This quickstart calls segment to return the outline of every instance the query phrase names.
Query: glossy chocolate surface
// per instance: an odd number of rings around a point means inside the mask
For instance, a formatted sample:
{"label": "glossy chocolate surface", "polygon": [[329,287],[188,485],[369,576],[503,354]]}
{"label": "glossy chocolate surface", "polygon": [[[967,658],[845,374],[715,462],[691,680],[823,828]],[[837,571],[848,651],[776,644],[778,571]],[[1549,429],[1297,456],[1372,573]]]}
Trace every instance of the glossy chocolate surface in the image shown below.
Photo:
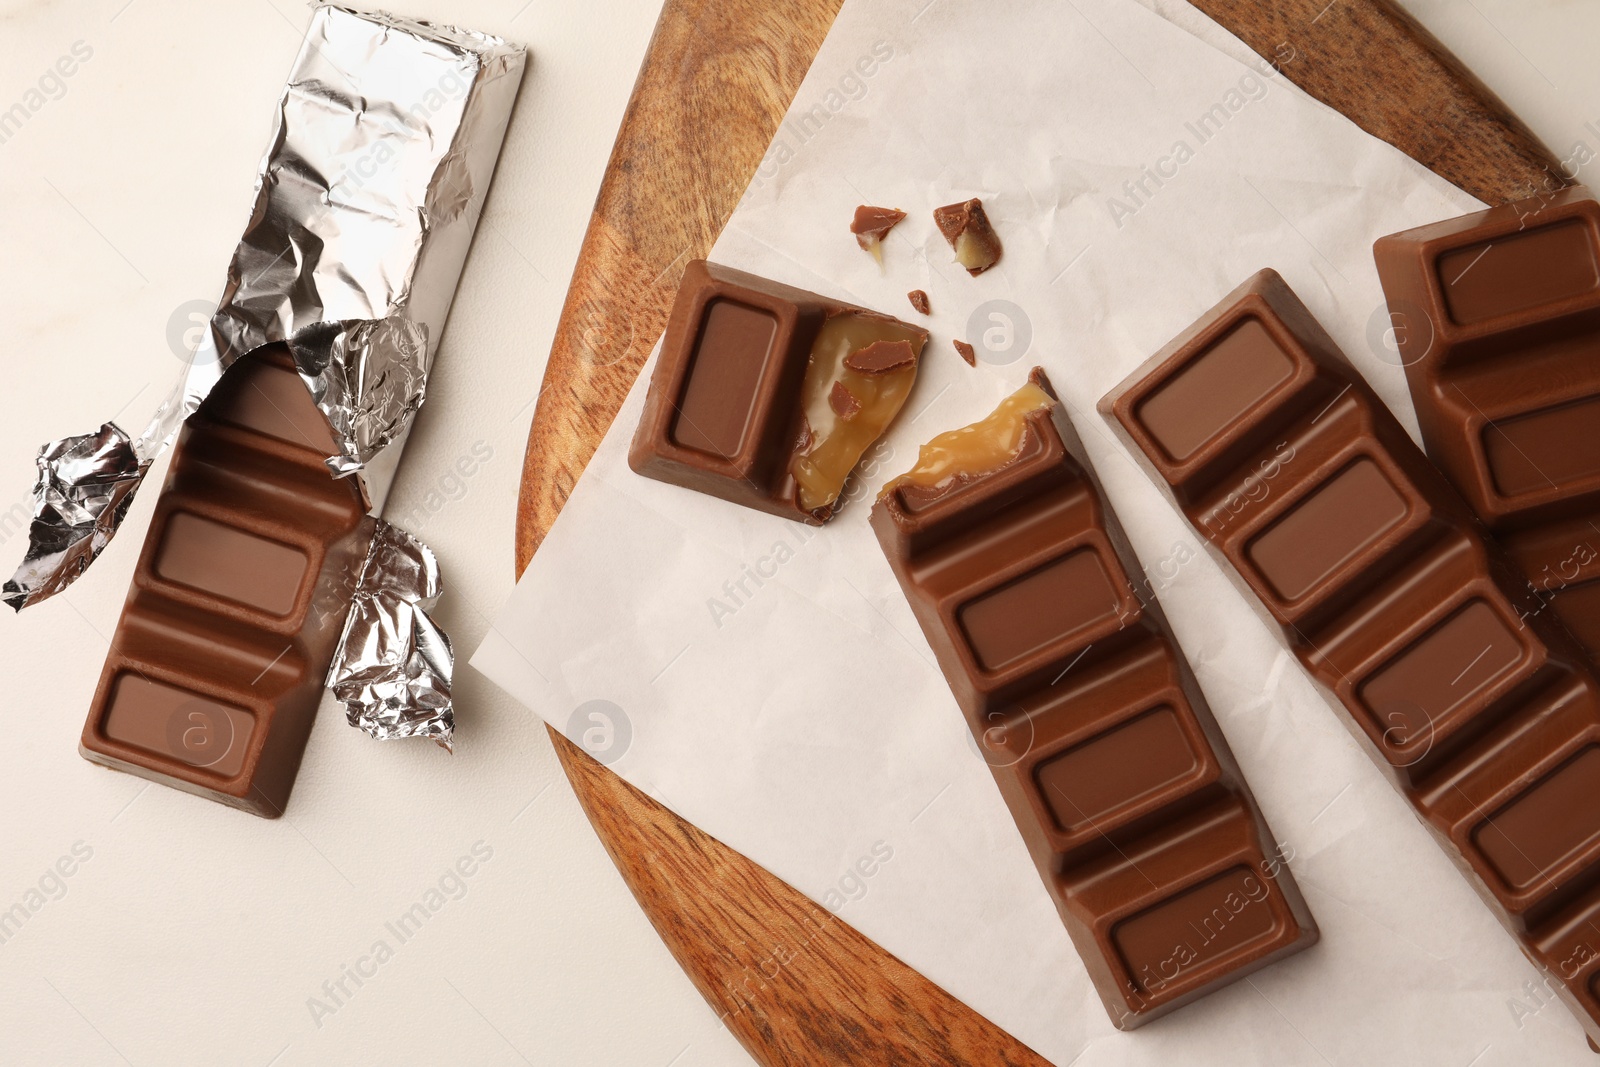
{"label": "glossy chocolate surface", "polygon": [[1579,187],[1383,238],[1374,249],[1426,449],[1534,583],[1541,600],[1571,629],[1595,662],[1600,662],[1600,203]]}
{"label": "glossy chocolate surface", "polygon": [[[688,265],[666,332],[628,460],[638,474],[816,526],[831,517],[850,471],[898,412],[912,386],[927,331],[896,319],[703,260]],[[863,354],[908,348],[911,359],[861,361]]]}
{"label": "glossy chocolate surface", "polygon": [[1112,1019],[1119,1028],[1131,1029],[1316,941],[1316,927],[1157,604],[1140,596],[1149,587],[1083,456],[1081,446],[1039,371],[1032,382],[979,424],[941,435],[925,447],[914,470],[886,486],[871,515],[872,525]]}
{"label": "glossy chocolate surface", "polygon": [[[1594,1038],[1600,1030],[1600,753],[1600,688],[1583,653],[1450,486],[1276,273],[1264,271],[1242,286],[1105,398],[1100,408],[1211,546],[1318,683],[1342,705],[1352,730],[1535,963],[1543,969]],[[1214,430],[1174,451],[1146,418],[1150,400],[1179,382],[1206,377],[1209,360],[1238,361],[1228,347],[1245,332],[1277,348],[1290,367],[1267,388],[1239,388],[1237,380],[1190,396],[1203,410],[1187,417]]]}
{"label": "glossy chocolate surface", "polygon": [[322,461],[335,450],[330,430],[283,348],[273,345],[235,363],[180,435],[79,747],[85,758],[265,816],[278,817],[287,803],[356,576],[365,507],[354,480],[333,480]]}

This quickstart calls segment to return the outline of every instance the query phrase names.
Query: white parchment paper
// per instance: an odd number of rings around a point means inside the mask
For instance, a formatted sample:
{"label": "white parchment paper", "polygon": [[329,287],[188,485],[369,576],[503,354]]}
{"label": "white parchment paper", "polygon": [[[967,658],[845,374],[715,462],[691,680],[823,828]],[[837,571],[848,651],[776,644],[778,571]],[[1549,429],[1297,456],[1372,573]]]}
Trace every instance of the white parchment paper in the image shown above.
{"label": "white parchment paper", "polygon": [[[1532,983],[1536,975],[1300,671],[1093,412],[1097,397],[1255,270],[1272,265],[1284,275],[1408,426],[1414,426],[1369,248],[1377,236],[1473,209],[1475,201],[1303,94],[1224,32],[1173,0],[1072,0],[1044,5],[1007,0],[848,0],[712,259],[913,319],[906,290],[930,293],[934,339],[906,411],[862,468],[841,515],[821,532],[632,475],[625,463],[648,369],[472,664],[657,800],[772,871],[1057,1064],[1487,1064],[1589,1062],[1578,1025]],[[1324,931],[1320,945],[1130,1035],[1113,1030],[865,521],[876,487],[910,465],[922,440],[985,415],[1037,363],[1049,370],[1168,609],[1175,631]],[[932,207],[980,195],[1006,245],[1002,263],[975,280],[956,267],[931,221]],[[884,267],[857,249],[845,226],[858,202],[898,206],[911,214],[886,240]],[[753,1012],[776,975],[731,970],[725,984]],[[958,336],[981,346],[985,360],[969,369],[949,345]],[[1292,38],[1276,54],[1285,70],[1297,59]]]}

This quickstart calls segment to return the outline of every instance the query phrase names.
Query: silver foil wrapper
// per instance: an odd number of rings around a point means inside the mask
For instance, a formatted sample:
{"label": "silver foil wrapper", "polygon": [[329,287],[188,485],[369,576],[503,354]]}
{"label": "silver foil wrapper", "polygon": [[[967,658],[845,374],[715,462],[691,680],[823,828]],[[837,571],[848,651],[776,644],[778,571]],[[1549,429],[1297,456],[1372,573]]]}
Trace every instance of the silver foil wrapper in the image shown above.
{"label": "silver foil wrapper", "polygon": [[[372,515],[381,512],[405,438],[425,395],[429,370],[484,201],[526,62],[523,49],[484,34],[318,3],[276,111],[245,231],[230,261],[219,305],[173,390],[137,438],[110,423],[95,434],[53,442],[41,450],[27,557],[5,588],[5,600],[18,610],[53,595],[80,576],[114,535],[146,471],[237,359],[265,344],[287,342],[303,379],[334,429],[339,450],[326,460],[332,477],[357,477]],[[429,635],[420,647],[436,659],[439,642]],[[429,621],[412,626],[438,633]]]}
{"label": "silver foil wrapper", "polygon": [[27,552],[14,577],[4,584],[3,600],[17,610],[50,596],[72,582],[101,552],[122,520],[146,466],[137,459],[130,438],[113,423],[105,423],[97,432],[51,442],[41,448],[36,459],[38,473],[33,491],[34,509]]}
{"label": "silver foil wrapper", "polygon": [[448,636],[433,622],[426,609],[434,605],[443,588],[435,554],[409,532],[378,519],[326,685],[345,704],[348,722],[377,739],[428,737],[449,750],[452,746],[454,723],[451,689],[454,657]]}
{"label": "silver foil wrapper", "polygon": [[314,324],[296,333],[289,343],[298,369],[333,428],[341,451],[325,461],[334,477],[346,477],[362,471],[371,460],[405,430],[424,399],[427,379],[427,336],[423,327],[400,314],[386,319]]}

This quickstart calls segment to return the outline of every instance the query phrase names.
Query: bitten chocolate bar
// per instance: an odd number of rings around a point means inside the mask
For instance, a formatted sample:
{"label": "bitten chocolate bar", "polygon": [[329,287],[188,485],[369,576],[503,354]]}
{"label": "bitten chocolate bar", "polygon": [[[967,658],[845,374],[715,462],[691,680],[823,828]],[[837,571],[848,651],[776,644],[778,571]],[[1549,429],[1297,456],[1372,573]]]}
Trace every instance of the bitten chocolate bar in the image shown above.
{"label": "bitten chocolate bar", "polygon": [[811,525],[831,518],[851,471],[897,415],[914,382],[927,331],[894,318],[725,267],[695,260],[688,267],[664,337],[629,460],[636,473]]}
{"label": "bitten chocolate bar", "polygon": [[280,816],[288,799],[369,537],[360,487],[352,479],[332,480],[324,464],[334,437],[283,346],[266,346],[238,362],[187,421],[179,437],[82,737],[80,750],[86,758],[268,817]]}
{"label": "bitten chocolate bar", "polygon": [[1600,205],[1586,189],[1571,189],[1383,238],[1374,250],[1427,451],[1532,581],[1540,597],[1581,641],[1595,663],[1600,655]]}
{"label": "bitten chocolate bar", "polygon": [[1306,670],[1344,707],[1348,725],[1554,987],[1558,987],[1594,1040],[1600,1030],[1600,689],[1580,650],[1493,541],[1486,540],[1466,503],[1433,466],[1278,275],[1266,270],[1242,286],[1106,397],[1099,405],[1285,639]]}
{"label": "bitten chocolate bar", "polygon": [[1028,383],[980,423],[941,435],[923,447],[916,467],[886,485],[871,515],[873,528],[993,773],[1065,923],[1116,1026],[1128,1030],[1315,942],[1317,929],[1196,683],[1145,583],[1139,565],[1084,460],[1081,445],[1039,370]]}

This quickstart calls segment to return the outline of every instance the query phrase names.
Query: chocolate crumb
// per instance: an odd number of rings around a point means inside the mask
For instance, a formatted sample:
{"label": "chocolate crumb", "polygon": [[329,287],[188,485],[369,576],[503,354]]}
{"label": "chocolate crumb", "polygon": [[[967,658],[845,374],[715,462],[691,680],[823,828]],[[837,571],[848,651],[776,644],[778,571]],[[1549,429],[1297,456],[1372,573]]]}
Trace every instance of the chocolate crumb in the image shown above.
{"label": "chocolate crumb", "polygon": [[956,339],[952,343],[959,354],[968,365],[976,367],[976,356],[974,347],[970,344],[962,340]]}
{"label": "chocolate crumb", "polygon": [[919,289],[910,291],[907,295],[910,302],[916,311],[924,315],[930,314],[930,304],[928,296],[925,291]]}
{"label": "chocolate crumb", "polygon": [[861,248],[878,254],[878,246],[891,229],[906,217],[906,213],[898,209],[862,205],[857,207],[850,228]]}
{"label": "chocolate crumb", "polygon": [[967,201],[938,208],[934,212],[934,219],[940,231],[955,252],[957,262],[973,276],[983,273],[998,261],[1002,252],[1002,246],[986,215],[981,200],[975,198]]}
{"label": "chocolate crumb", "polygon": [[855,395],[841,382],[836,381],[833,385],[829,395],[829,403],[831,408],[842,421],[851,421],[861,411],[861,404]]}
{"label": "chocolate crumb", "polygon": [[861,373],[874,374],[883,373],[914,365],[917,357],[908,340],[878,341],[851,352],[844,358],[844,367]]}

